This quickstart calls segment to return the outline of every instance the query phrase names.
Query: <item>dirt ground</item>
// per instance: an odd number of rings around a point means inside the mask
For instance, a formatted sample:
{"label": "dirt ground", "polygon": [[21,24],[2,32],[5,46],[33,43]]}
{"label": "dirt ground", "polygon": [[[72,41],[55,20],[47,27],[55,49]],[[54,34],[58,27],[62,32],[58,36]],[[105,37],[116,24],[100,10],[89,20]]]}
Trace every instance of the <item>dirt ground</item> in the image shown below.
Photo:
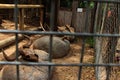
{"label": "dirt ground", "polygon": [[[53,80],[78,80],[79,67],[67,66],[59,66],[55,67],[55,69],[53,73]],[[57,59],[53,59],[52,62],[57,63],[63,63],[61,62],[68,63],[79,63],[80,57],[81,55],[80,52],[81,54],[80,50],[82,49],[81,46],[81,42],[79,41],[77,42],[71,43],[70,47],[71,45],[70,53],[66,56],[62,58]],[[82,67],[82,75],[81,80],[95,80],[94,69],[93,67]],[[87,45],[85,48],[85,53],[83,63],[93,63],[94,59],[93,56],[94,58],[94,51],[93,49],[88,47]],[[7,29],[15,29],[14,27],[14,23],[7,20],[4,20],[2,26],[5,26],[0,28],[3,29],[1,28]],[[9,55],[15,51],[15,47],[14,43],[12,44],[11,45],[6,47],[5,52],[9,54],[7,55]],[[0,33],[0,40],[1,40],[5,39],[14,35],[15,34],[6,34]],[[28,41],[25,39],[23,41],[22,39],[19,43],[19,47],[20,46],[26,43]],[[35,39],[40,37],[40,35],[31,35],[31,39]],[[1,51],[0,54],[0,60],[3,60],[3,57]],[[31,27],[35,28],[33,26],[25,25],[25,27],[28,27],[33,28]]]}

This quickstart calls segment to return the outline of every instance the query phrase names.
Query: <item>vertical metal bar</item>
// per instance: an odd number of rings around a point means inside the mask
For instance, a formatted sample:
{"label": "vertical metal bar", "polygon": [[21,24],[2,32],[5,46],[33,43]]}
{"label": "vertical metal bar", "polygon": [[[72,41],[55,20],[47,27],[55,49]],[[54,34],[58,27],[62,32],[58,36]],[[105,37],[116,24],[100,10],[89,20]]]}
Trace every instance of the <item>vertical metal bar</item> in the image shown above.
{"label": "vertical metal bar", "polygon": [[[80,63],[84,62],[83,61],[84,54],[85,46],[85,37],[83,37],[82,43],[82,47],[80,59]],[[82,70],[82,66],[79,67],[78,80],[81,80]]]}
{"label": "vertical metal bar", "polygon": [[[18,17],[17,19],[18,10],[17,3],[18,5],[18,0],[14,0],[15,7],[14,10],[14,19],[15,25],[15,29],[18,30]],[[16,47],[16,59],[18,62],[18,34],[17,33],[15,34],[16,38],[16,43],[15,41]],[[20,80],[19,75],[19,65],[16,65],[16,69],[17,77],[16,75],[17,80]]]}
{"label": "vertical metal bar", "polygon": [[54,26],[55,27],[54,23],[55,17],[55,0],[51,0],[51,7],[50,20],[50,31],[53,31]]}
{"label": "vertical metal bar", "polygon": [[[50,18],[50,31],[53,31],[54,26],[55,28],[54,21],[55,16],[54,18],[55,13],[54,15],[55,11],[55,0],[51,0],[51,5]],[[52,48],[53,44],[52,46],[53,40],[53,35],[50,35],[50,44],[49,48],[50,46],[49,50],[50,56],[49,57],[49,61],[52,62]],[[49,66],[49,70],[48,75],[49,73],[49,78],[47,79],[51,80],[51,66]]]}
{"label": "vertical metal bar", "polygon": [[[52,62],[52,47],[53,39],[53,35],[50,35],[50,41],[49,45],[50,43],[49,48],[50,46],[49,51],[50,55],[49,56],[49,62]],[[51,68],[53,67],[49,66],[48,69],[49,67],[48,75],[49,73],[48,77],[48,80],[51,80]]]}
{"label": "vertical metal bar", "polygon": [[[82,48],[81,52],[80,63],[84,62],[83,61],[85,48],[85,41],[86,43],[85,37],[83,37],[82,42]],[[88,20],[89,10],[88,5],[87,3],[86,15],[85,19],[85,23],[84,32],[88,32]],[[78,80],[81,80],[82,70],[82,66],[80,66],[79,69]]]}
{"label": "vertical metal bar", "polygon": [[18,30],[18,17],[17,19],[18,12],[18,8],[17,3],[18,5],[18,0],[14,0],[15,7],[14,10],[14,19],[15,25],[15,29]]}

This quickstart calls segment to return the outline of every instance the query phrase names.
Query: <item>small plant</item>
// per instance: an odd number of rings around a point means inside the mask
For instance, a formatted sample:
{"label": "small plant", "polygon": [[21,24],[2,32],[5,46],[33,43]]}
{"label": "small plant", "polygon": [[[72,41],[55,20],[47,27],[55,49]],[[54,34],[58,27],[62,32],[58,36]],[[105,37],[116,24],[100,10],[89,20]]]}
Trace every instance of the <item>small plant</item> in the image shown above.
{"label": "small plant", "polygon": [[87,37],[86,39],[86,43],[89,44],[89,47],[92,48],[94,47],[94,44],[95,42],[93,37]]}
{"label": "small plant", "polygon": [[88,2],[89,1],[83,1],[79,3],[79,7],[82,8],[87,8],[87,7],[92,9],[93,7],[94,9],[94,4],[96,4],[92,1]]}

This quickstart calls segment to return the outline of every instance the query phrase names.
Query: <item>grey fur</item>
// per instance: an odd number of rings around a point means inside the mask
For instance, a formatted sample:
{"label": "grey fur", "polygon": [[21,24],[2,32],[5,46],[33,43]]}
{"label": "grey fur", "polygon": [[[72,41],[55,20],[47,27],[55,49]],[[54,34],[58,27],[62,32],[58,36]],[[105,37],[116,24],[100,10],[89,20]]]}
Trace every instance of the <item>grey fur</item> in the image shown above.
{"label": "grey fur", "polygon": [[[48,80],[48,67],[46,66],[30,66],[20,65],[19,68],[20,76],[20,80]],[[17,80],[16,75],[16,66],[12,65],[8,65],[4,66],[0,73],[0,80]],[[33,53],[37,54],[39,58],[38,62],[43,62],[44,61],[48,62],[49,56],[49,54],[44,51],[40,50],[35,50],[27,49],[30,50],[31,53]],[[20,57],[20,61],[24,61],[25,60],[21,60],[22,58],[21,59]],[[53,71],[53,68],[52,69]]]}
{"label": "grey fur", "polygon": [[[70,42],[67,40],[62,40],[61,38],[57,37],[53,37],[52,48],[52,58],[59,58],[63,57],[69,53],[70,46]],[[50,48],[50,37],[49,36],[45,36],[43,37],[42,37],[34,41],[32,46],[34,50],[35,49],[38,49],[43,50],[49,53],[49,48],[50,50],[49,46]]]}

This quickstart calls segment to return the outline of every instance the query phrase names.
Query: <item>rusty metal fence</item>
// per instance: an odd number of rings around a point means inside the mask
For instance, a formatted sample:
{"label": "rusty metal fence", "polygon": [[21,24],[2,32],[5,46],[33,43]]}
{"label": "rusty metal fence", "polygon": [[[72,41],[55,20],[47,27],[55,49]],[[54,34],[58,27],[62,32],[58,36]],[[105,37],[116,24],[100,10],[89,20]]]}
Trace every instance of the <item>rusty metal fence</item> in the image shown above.
{"label": "rusty metal fence", "polygon": [[[115,55],[114,56],[116,48],[118,39],[120,37],[119,32],[119,22],[118,22],[120,18],[118,17],[119,7],[120,1],[118,0],[91,0],[97,3],[96,16],[94,28],[94,33],[89,33],[85,32],[81,33],[77,32],[78,33],[68,33],[64,32],[62,33],[58,32],[54,32],[53,30],[54,24],[54,18],[55,4],[55,0],[51,0],[51,6],[50,27],[51,27],[50,31],[46,32],[36,31],[24,31],[18,30],[18,17],[17,19],[18,13],[18,7],[17,9],[18,0],[15,0],[14,17],[15,24],[16,30],[0,30],[0,33],[14,33],[16,36],[16,61],[12,62],[2,61],[0,61],[0,65],[15,65],[18,67],[16,68],[17,74],[17,80],[21,80],[19,78],[19,65],[38,66],[49,66],[49,70],[48,74],[50,74],[51,70],[51,66],[77,66],[79,67],[78,76],[78,80],[81,80],[82,68],[82,67],[86,66],[87,67],[94,67],[96,71],[95,71],[96,73],[95,74],[96,80],[110,80],[110,75],[111,75],[113,71],[112,67],[120,67],[120,64],[115,63],[114,61]],[[82,47],[80,61],[79,65],[78,63],[71,64],[69,63],[53,63],[51,59],[52,59],[50,54],[49,58],[49,62],[45,63],[41,63],[27,62],[19,62],[18,59],[18,34],[34,34],[49,35],[50,37],[50,48],[49,52],[51,55],[52,51],[52,44],[53,38],[52,40],[53,35],[70,35],[75,36],[82,37]],[[94,59],[95,57],[95,62],[91,64],[86,63],[82,63],[85,51],[85,41],[87,37],[94,37],[95,41],[95,54]],[[103,9],[108,6],[110,6],[109,7],[113,13],[110,14],[113,16],[108,18],[102,16],[106,15],[106,10],[108,10],[108,8],[104,11]],[[102,74],[102,69],[104,73],[105,71],[105,79],[101,78]],[[85,25],[86,24],[84,29],[87,31],[87,17]],[[104,6],[100,12],[99,10],[100,6]],[[83,1],[92,1],[90,0],[80,0]],[[99,16],[101,15],[103,18],[100,18]],[[85,14],[88,15],[88,13]],[[50,77],[49,80],[51,80]],[[99,17],[99,19],[97,18],[98,17]],[[91,80],[93,79],[88,79]],[[97,11],[98,9],[98,13]],[[115,78],[114,80],[116,80]],[[89,8],[88,9],[89,11]]]}

